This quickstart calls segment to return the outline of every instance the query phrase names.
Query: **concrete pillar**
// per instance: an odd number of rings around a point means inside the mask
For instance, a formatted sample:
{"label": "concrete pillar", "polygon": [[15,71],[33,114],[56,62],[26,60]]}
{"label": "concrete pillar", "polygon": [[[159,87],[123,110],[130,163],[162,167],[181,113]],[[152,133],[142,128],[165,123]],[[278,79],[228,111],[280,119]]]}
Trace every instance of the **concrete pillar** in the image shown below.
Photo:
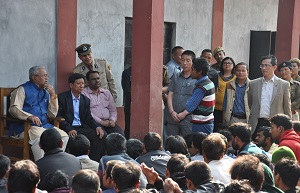
{"label": "concrete pillar", "polygon": [[211,47],[212,45],[212,50],[219,46],[222,46],[223,42],[223,36],[224,10],[224,0],[214,0],[213,3],[213,12],[212,31],[212,40]]}
{"label": "concrete pillar", "polygon": [[57,57],[57,93],[60,93],[69,89],[68,82],[68,78],[76,64],[76,55],[75,51],[76,45],[77,23],[77,0],[58,0],[58,14],[57,18],[58,24],[58,30],[57,34],[58,38],[57,42],[58,46]]}
{"label": "concrete pillar", "polygon": [[163,53],[163,43],[164,21],[164,0],[133,0],[132,40],[132,78],[131,93],[132,97],[131,112],[131,132],[130,136],[141,139],[144,135],[150,131],[161,133],[162,121],[162,75]]}
{"label": "concrete pillar", "polygon": [[278,13],[277,25],[276,42],[275,53],[278,60],[278,63],[289,60],[292,58],[296,58],[299,57],[299,51],[300,29],[300,1],[298,0],[279,0]]}

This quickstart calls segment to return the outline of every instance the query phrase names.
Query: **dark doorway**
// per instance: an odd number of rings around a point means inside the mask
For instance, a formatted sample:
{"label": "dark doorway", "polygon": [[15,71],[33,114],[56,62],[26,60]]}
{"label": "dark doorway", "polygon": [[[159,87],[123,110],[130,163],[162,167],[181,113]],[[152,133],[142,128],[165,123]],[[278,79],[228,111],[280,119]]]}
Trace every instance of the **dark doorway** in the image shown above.
{"label": "dark doorway", "polygon": [[[174,23],[168,22],[164,22],[164,38],[163,57],[163,64],[165,65],[171,58],[171,50],[173,46],[174,48],[175,42],[175,36],[176,24]],[[124,69],[128,68],[131,64],[132,52],[132,18],[128,17],[125,17],[125,38],[124,57]]]}
{"label": "dark doorway", "polygon": [[249,68],[249,78],[252,79],[258,78],[262,76],[262,74],[260,68],[260,63],[261,57],[267,55],[271,54],[275,55],[275,48],[276,32],[266,31],[251,31],[250,42],[250,47]]}

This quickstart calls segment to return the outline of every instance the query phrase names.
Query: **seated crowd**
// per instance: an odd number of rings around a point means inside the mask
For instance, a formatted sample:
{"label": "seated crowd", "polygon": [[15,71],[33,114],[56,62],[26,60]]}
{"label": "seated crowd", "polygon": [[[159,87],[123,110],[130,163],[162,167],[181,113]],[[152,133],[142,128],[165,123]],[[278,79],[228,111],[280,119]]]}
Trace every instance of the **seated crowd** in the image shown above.
{"label": "seated crowd", "polygon": [[[70,192],[79,193],[99,193],[103,191],[107,193],[140,192],[171,192],[175,193],[184,192],[190,193],[197,192],[227,193],[252,192],[300,192],[297,186],[300,176],[300,168],[297,159],[298,146],[290,141],[285,141],[290,139],[280,138],[279,147],[275,148],[272,154],[265,151],[263,146],[259,147],[251,141],[251,127],[247,124],[239,122],[231,125],[226,129],[227,136],[220,133],[205,134],[200,132],[190,134],[189,140],[173,136],[169,137],[166,141],[174,140],[173,144],[182,144],[185,149],[184,153],[167,151],[163,149],[162,139],[158,133],[150,132],[145,135],[142,142],[137,139],[133,140],[137,147],[126,149],[127,145],[132,139],[127,141],[125,137],[118,133],[110,133],[105,139],[105,155],[101,157],[99,163],[89,158],[90,144],[88,138],[80,134],[71,139],[69,143],[69,153],[63,151],[63,142],[62,137],[56,129],[48,129],[43,132],[40,138],[40,145],[45,153],[44,157],[35,162],[28,160],[18,161],[12,165],[8,157],[4,155],[0,155],[1,192],[26,192],[30,193],[39,192],[62,193]],[[280,132],[279,126],[285,131],[297,134],[294,130],[288,127],[293,122],[285,115],[280,114],[271,118],[271,136]],[[131,158],[129,155],[140,155]],[[191,148],[186,144],[191,142]]]}
{"label": "seated crowd", "polygon": [[[167,98],[165,102],[165,120],[163,136],[154,132],[147,133],[141,141],[137,139],[126,139],[124,132],[116,123],[117,119],[115,100],[117,96],[115,92],[106,88],[108,84],[116,86],[107,80],[105,89],[102,85],[102,74],[97,70],[103,63],[106,69],[110,68],[107,63],[99,60],[99,66],[92,58],[90,44],[84,44],[75,49],[83,62],[68,79],[70,90],[57,95],[48,81],[48,74],[43,66],[35,66],[29,69],[29,81],[21,85],[11,93],[9,113],[18,119],[31,121],[31,127],[28,133],[33,154],[33,160],[22,160],[11,164],[11,160],[5,155],[0,155],[0,193],[37,192],[64,193],[68,192],[77,193],[134,193],[138,192],[197,193],[207,192],[215,193],[286,192],[284,193],[300,192],[297,186],[300,178],[300,125],[298,112],[300,107],[300,83],[293,80],[300,77],[293,72],[295,63],[299,68],[300,62],[294,59],[277,65],[277,58],[271,55],[262,57],[260,66],[263,77],[253,80],[248,79],[248,64],[241,62],[236,64],[231,57],[226,57],[222,46],[212,51],[208,49],[203,50],[201,57],[197,58],[194,52],[178,46],[172,49],[172,60],[167,65],[168,71],[171,75]],[[24,134],[23,123],[11,123],[9,127],[9,135],[22,138]],[[48,118],[62,118],[59,128],[54,126]],[[279,71],[282,77],[278,78],[275,74],[275,70]],[[217,63],[212,65],[212,56],[216,59]],[[89,61],[90,66],[85,66],[85,61]]]}

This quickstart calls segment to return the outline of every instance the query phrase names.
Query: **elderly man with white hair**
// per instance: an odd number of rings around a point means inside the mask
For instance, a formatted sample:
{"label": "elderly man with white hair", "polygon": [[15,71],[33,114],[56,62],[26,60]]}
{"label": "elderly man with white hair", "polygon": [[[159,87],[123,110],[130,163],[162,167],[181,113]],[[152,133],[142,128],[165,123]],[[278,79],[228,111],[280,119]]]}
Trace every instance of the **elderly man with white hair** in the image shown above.
{"label": "elderly man with white hair", "polygon": [[[31,127],[29,133],[30,142],[35,161],[43,157],[44,153],[40,146],[39,147],[40,136],[45,129],[54,128],[58,131],[62,137],[64,143],[63,150],[65,148],[69,139],[67,133],[51,124],[48,122],[47,117],[52,118],[56,117],[58,110],[58,99],[53,87],[48,83],[48,75],[45,67],[41,66],[34,66],[29,69],[29,81],[21,85],[11,93],[11,98],[9,110],[10,114],[14,117],[23,120],[27,120],[31,122]],[[14,135],[23,139],[24,135],[24,123],[11,123],[9,130],[9,135]]]}

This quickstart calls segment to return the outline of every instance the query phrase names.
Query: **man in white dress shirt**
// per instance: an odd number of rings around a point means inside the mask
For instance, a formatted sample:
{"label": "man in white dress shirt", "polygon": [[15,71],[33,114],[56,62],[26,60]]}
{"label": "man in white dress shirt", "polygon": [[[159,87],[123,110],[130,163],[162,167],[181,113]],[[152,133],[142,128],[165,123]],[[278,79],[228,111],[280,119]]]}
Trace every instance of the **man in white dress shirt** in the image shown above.
{"label": "man in white dress shirt", "polygon": [[287,114],[291,118],[291,110],[290,91],[289,93],[290,87],[289,82],[288,82],[277,77],[274,72],[277,68],[277,61],[276,57],[272,55],[262,57],[260,66],[263,76],[254,80],[250,82],[249,87],[249,98],[248,96],[250,110],[250,114],[249,123],[252,128],[252,139],[255,139],[256,135],[256,130],[262,126],[270,126],[268,119],[273,116],[279,113]]}
{"label": "man in white dress shirt", "polygon": [[[230,175],[230,168],[233,163],[234,159],[230,158],[227,156],[228,159],[224,159],[224,155],[226,151],[226,144],[224,140],[221,138],[222,134],[216,133],[214,133],[205,138],[202,143],[202,152],[204,160],[209,166],[213,177],[215,181],[220,181],[224,183],[225,185],[230,183],[231,176]],[[228,160],[230,159],[231,161]]]}

